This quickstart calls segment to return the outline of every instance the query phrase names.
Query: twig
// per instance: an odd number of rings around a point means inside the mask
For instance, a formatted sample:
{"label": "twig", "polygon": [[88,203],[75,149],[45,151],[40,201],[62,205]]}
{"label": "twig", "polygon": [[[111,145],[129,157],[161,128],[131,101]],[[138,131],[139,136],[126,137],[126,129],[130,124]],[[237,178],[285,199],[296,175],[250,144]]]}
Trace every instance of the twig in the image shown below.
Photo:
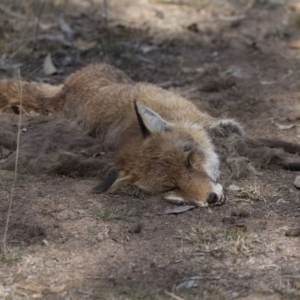
{"label": "twig", "polygon": [[107,0],[103,0],[103,10],[104,24],[105,30],[108,31],[108,16],[107,18],[108,13],[108,9]]}
{"label": "twig", "polygon": [[27,46],[31,41],[29,38],[27,41],[26,41],[18,48],[10,55],[8,59],[11,60],[13,58]]}
{"label": "twig", "polygon": [[[11,191],[9,202],[8,214],[7,215],[3,241],[3,249],[5,258],[7,259],[7,247],[6,243],[8,228],[10,218],[11,210],[13,199],[16,183],[17,177],[18,164],[19,152],[20,144],[21,124],[21,117],[22,115],[20,110],[18,125],[17,140],[16,157],[14,175],[14,179]],[[20,107],[22,107],[22,87],[21,80],[20,69],[18,69],[19,79],[19,83],[18,94],[20,102]]]}
{"label": "twig", "polygon": [[43,1],[40,8],[37,21],[36,25],[35,36],[34,45],[33,49],[36,50],[37,48],[38,36],[39,32],[40,22],[43,10],[45,4],[45,0],[43,0]]}
{"label": "twig", "polygon": [[184,299],[178,296],[176,296],[176,295],[165,290],[164,289],[164,293],[171,297],[172,298],[178,300],[184,300]]}
{"label": "twig", "polygon": [[111,39],[110,29],[109,31],[108,26],[108,5],[107,0],[103,0],[103,11],[104,25],[106,37],[108,42],[110,43]]}
{"label": "twig", "polygon": [[9,16],[14,18],[19,19],[26,21],[27,19],[27,17],[26,16],[19,13],[13,11],[1,4],[0,5],[0,10],[7,14]]}
{"label": "twig", "polygon": [[88,291],[80,290],[79,288],[78,293],[80,293],[85,295],[94,296],[94,294]]}

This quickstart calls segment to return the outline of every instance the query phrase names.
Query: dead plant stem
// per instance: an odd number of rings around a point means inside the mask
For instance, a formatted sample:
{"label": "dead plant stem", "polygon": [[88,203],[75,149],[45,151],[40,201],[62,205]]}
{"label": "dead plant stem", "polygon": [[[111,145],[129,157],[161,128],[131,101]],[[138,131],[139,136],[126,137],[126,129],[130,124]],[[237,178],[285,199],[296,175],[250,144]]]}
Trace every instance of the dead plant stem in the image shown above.
{"label": "dead plant stem", "polygon": [[40,24],[40,22],[43,10],[45,4],[45,0],[43,0],[41,5],[40,8],[37,21],[35,33],[35,38],[34,45],[33,49],[36,50],[37,48],[38,39]]}
{"label": "dead plant stem", "polygon": [[19,79],[19,83],[18,94],[20,102],[20,106],[19,110],[20,112],[18,122],[17,142],[16,155],[15,165],[14,174],[14,179],[10,195],[8,212],[7,215],[4,233],[3,242],[3,250],[5,258],[7,259],[7,244],[6,246],[7,235],[10,217],[12,204],[14,195],[17,178],[18,163],[19,153],[20,144],[21,124],[21,119],[22,113],[21,115],[22,109],[21,110],[22,104],[22,87],[21,80],[20,69],[18,69]]}

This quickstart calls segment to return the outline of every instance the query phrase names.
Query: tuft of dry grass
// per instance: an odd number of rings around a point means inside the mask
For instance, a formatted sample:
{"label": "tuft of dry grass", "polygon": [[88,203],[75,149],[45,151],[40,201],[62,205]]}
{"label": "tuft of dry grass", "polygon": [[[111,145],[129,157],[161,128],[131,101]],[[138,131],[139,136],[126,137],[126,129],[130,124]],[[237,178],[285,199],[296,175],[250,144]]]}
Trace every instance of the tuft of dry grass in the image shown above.
{"label": "tuft of dry grass", "polygon": [[121,206],[123,207],[118,206],[109,205],[99,208],[94,208],[91,212],[94,217],[100,220],[106,221],[110,220],[119,219],[125,219],[136,216],[137,215],[137,211],[126,206]]}
{"label": "tuft of dry grass", "polygon": [[12,264],[21,260],[22,256],[22,254],[21,252],[17,250],[7,249],[7,252],[2,254],[0,254],[0,267],[4,264]]}
{"label": "tuft of dry grass", "polygon": [[254,234],[248,233],[242,230],[236,230],[213,228],[207,228],[203,229],[200,225],[194,225],[189,232],[183,233],[182,239],[194,245],[194,253],[197,253],[201,255],[209,254],[216,255],[223,253],[229,252],[236,255],[241,255],[248,256],[252,255],[255,251],[255,245],[258,241],[258,237]]}
{"label": "tuft of dry grass", "polygon": [[185,289],[175,290],[175,288],[170,291],[164,289],[148,286],[140,285],[136,283],[129,283],[128,285],[121,287],[117,287],[108,291],[104,291],[99,289],[94,295],[94,299],[101,300],[142,300],[182,300],[180,299],[189,300],[195,300],[199,299],[212,300],[225,300],[226,298],[225,293],[217,287],[210,285],[204,284],[195,288],[191,289]]}
{"label": "tuft of dry grass", "polygon": [[227,245],[226,245],[233,254],[237,255],[241,254],[247,256],[248,256],[252,255],[255,251],[255,245],[258,241],[258,240],[257,236],[252,234],[246,233],[240,230],[238,231],[226,230],[224,234]]}
{"label": "tuft of dry grass", "polygon": [[260,186],[257,185],[257,183],[253,184],[255,185],[249,186],[236,194],[235,196],[242,199],[248,199],[254,201],[261,201],[266,202],[266,200],[261,190]]}

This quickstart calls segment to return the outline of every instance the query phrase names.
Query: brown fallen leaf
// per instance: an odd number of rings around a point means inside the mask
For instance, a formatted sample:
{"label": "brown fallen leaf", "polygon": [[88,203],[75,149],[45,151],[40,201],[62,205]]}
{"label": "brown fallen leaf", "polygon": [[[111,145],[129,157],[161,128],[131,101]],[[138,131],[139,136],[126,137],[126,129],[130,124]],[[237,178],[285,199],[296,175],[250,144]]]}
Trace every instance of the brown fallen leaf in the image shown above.
{"label": "brown fallen leaf", "polygon": [[297,281],[293,283],[294,288],[298,289],[299,291],[300,289],[300,281]]}
{"label": "brown fallen leaf", "polygon": [[62,284],[64,285],[53,286],[49,288],[49,291],[52,293],[59,293],[61,292],[65,289],[67,285],[66,284]]}
{"label": "brown fallen leaf", "polygon": [[80,38],[77,39],[73,42],[75,43],[73,43],[76,48],[81,51],[86,51],[91,49],[95,47],[96,47],[97,43],[94,41],[86,41]]}
{"label": "brown fallen leaf", "polygon": [[300,49],[300,40],[293,40],[295,41],[291,41],[289,44],[289,47],[292,48],[296,49]]}
{"label": "brown fallen leaf", "polygon": [[29,284],[24,286],[19,286],[23,289],[33,292],[38,293],[42,293],[45,289],[45,287],[41,285],[37,285]]}
{"label": "brown fallen leaf", "polygon": [[237,232],[246,232],[247,230],[247,226],[244,224],[235,224],[230,226],[229,227],[228,225],[227,230]]}

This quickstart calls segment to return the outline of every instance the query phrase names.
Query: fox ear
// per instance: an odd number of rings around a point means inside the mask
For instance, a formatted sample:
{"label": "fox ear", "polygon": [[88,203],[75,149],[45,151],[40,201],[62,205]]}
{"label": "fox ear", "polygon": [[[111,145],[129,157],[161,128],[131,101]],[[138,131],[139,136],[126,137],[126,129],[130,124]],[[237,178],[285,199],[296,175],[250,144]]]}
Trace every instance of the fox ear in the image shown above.
{"label": "fox ear", "polygon": [[171,124],[166,121],[159,115],[155,112],[149,108],[135,100],[134,101],[134,106],[135,110],[141,130],[144,136],[148,136],[152,133],[160,133],[162,132],[171,130],[172,126]]}

